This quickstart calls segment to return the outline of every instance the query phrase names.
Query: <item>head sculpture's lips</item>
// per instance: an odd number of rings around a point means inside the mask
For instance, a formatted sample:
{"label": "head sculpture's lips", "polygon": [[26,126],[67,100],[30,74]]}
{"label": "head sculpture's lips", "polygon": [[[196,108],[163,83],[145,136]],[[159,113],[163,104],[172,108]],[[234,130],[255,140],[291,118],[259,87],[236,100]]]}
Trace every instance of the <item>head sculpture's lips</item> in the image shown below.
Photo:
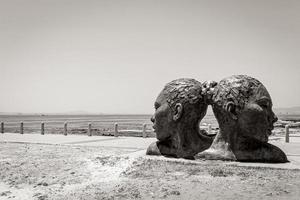
{"label": "head sculpture's lips", "polygon": [[272,133],[273,128],[268,128],[267,131],[268,136],[270,136]]}
{"label": "head sculpture's lips", "polygon": [[270,124],[267,130],[269,136],[270,135],[272,134],[272,130],[274,130],[274,125],[272,124]]}
{"label": "head sculpture's lips", "polygon": [[154,133],[156,131],[156,127],[154,125],[152,126]]}

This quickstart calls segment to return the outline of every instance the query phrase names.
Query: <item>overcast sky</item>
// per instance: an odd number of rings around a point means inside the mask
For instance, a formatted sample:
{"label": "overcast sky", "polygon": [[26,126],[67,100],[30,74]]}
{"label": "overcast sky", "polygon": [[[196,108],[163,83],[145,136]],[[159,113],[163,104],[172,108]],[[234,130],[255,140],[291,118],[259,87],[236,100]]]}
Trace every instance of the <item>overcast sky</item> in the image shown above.
{"label": "overcast sky", "polygon": [[200,81],[211,80],[219,81],[223,78],[235,74],[245,74],[255,77],[265,85],[272,97],[274,106],[279,107],[300,106],[300,1],[282,0],[214,1],[162,0],[116,0],[0,0],[0,112],[55,112],[86,111],[96,113],[152,113],[154,100],[165,84],[171,80],[183,77],[191,77]]}

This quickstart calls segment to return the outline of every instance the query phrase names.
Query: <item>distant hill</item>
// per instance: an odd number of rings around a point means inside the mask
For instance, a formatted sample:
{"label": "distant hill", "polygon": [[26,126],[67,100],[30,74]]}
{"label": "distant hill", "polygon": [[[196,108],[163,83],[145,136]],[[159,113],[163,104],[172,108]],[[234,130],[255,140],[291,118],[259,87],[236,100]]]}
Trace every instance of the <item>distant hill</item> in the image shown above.
{"label": "distant hill", "polygon": [[63,113],[59,113],[59,114],[68,115],[83,115],[98,114],[104,114],[102,113],[93,113],[81,110],[77,110],[75,111],[71,111]]}
{"label": "distant hill", "polygon": [[29,113],[13,112],[0,112],[0,115],[42,115],[40,116],[47,115],[104,115],[104,113],[94,113],[83,111],[71,111],[69,112],[53,113]]}
{"label": "distant hill", "polygon": [[0,115],[21,115],[24,113],[12,112],[0,112]]}
{"label": "distant hill", "polygon": [[282,114],[283,115],[300,115],[300,106],[296,107],[282,108],[273,108],[274,112],[278,115]]}

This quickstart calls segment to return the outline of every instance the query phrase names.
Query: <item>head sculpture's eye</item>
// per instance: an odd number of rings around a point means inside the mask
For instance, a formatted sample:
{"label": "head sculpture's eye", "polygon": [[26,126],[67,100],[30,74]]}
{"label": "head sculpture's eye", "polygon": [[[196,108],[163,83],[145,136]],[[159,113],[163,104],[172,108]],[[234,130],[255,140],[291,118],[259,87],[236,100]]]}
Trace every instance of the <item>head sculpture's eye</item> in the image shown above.
{"label": "head sculpture's eye", "polygon": [[261,99],[257,102],[259,106],[265,109],[268,109],[269,108],[271,104],[269,98],[265,98],[267,97]]}
{"label": "head sculpture's eye", "polygon": [[268,105],[264,104],[259,105],[263,108],[268,109]]}

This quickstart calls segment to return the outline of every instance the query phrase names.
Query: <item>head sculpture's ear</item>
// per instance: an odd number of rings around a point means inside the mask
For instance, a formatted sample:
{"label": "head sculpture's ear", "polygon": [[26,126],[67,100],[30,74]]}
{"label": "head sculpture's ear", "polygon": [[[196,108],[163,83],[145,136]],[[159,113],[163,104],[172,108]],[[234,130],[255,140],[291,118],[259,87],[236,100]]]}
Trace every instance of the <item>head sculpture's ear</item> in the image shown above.
{"label": "head sculpture's ear", "polygon": [[175,108],[175,113],[173,115],[173,120],[176,121],[180,119],[182,115],[183,111],[183,107],[181,103],[176,103]]}
{"label": "head sculpture's ear", "polygon": [[227,102],[224,106],[224,108],[229,114],[232,119],[237,120],[237,114],[236,110],[237,112],[236,108],[237,109],[235,104],[231,101]]}

